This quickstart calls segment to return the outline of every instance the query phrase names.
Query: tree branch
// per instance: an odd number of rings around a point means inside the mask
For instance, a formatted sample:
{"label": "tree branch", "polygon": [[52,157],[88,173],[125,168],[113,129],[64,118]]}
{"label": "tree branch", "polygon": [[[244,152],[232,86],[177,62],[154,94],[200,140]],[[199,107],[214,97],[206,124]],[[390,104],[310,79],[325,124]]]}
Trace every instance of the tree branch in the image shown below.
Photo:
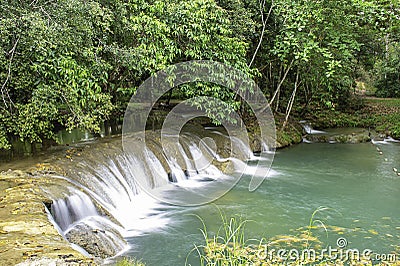
{"label": "tree branch", "polygon": [[284,122],[281,131],[282,129],[283,131],[287,124],[289,116],[291,112],[295,98],[297,90],[301,83],[301,80],[299,83],[299,70],[297,70],[296,79],[294,86],[294,89],[290,98],[286,109],[286,113],[285,120]]}
{"label": "tree branch", "polygon": [[261,113],[268,109],[272,104],[276,96],[280,90],[281,87],[284,81],[294,62],[294,60],[293,58],[290,64],[286,70],[284,75],[283,77],[278,85],[277,89],[274,94],[274,95],[269,104],[267,104],[262,108],[258,110],[256,110],[256,113]]}
{"label": "tree branch", "polygon": [[275,92],[271,100],[270,101],[269,105],[273,105],[272,104],[275,99],[275,98],[284,82],[294,62],[294,59],[292,59],[292,62],[291,60],[290,64],[286,70],[283,77],[280,81],[280,83],[279,83]]}
{"label": "tree branch", "polygon": [[249,64],[248,65],[250,68],[253,63],[257,54],[259,49],[260,49],[265,31],[266,25],[272,11],[274,4],[273,0],[272,0],[271,5],[266,18],[264,18],[264,12],[265,4],[266,0],[264,0],[261,6],[261,4],[260,3],[260,8],[262,24],[262,29],[259,41],[255,51]]}
{"label": "tree branch", "polygon": [[[13,110],[11,109],[14,104],[10,96],[6,87],[7,84],[10,79],[11,75],[11,71],[12,61],[13,60],[17,45],[19,41],[19,37],[14,44],[12,48],[8,53],[9,54],[11,54],[8,67],[8,71],[6,79],[2,85],[1,90],[2,98],[6,108],[10,108],[10,111]],[[9,101],[9,105],[8,107],[7,101]],[[7,97],[8,99],[8,100],[6,99]]]}

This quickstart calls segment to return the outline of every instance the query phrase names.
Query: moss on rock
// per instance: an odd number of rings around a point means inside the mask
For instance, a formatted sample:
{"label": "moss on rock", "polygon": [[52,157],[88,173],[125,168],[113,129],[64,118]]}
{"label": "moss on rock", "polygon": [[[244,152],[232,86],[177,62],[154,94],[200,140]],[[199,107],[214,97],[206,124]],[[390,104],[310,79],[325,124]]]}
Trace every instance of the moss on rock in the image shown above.
{"label": "moss on rock", "polygon": [[1,265],[14,265],[25,261],[28,263],[44,258],[55,265],[95,265],[96,261],[85,256],[72,248],[69,242],[62,237],[50,221],[44,203],[52,201],[46,197],[41,187],[51,181],[45,177],[35,177],[19,171],[10,171],[5,173],[0,173],[0,217],[2,217],[0,224],[0,259]]}

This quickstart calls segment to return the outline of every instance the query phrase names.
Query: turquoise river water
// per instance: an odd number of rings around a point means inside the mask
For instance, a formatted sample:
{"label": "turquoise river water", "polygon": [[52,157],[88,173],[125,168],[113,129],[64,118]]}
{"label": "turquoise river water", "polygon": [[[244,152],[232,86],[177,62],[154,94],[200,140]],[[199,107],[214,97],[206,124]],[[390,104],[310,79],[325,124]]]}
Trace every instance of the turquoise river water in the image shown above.
{"label": "turquoise river water", "polygon": [[384,254],[394,252],[399,253],[400,237],[400,178],[392,168],[400,168],[400,143],[379,142],[362,144],[302,144],[278,151],[272,166],[273,174],[254,192],[248,192],[248,181],[245,175],[235,188],[214,203],[197,207],[176,207],[166,206],[160,209],[164,221],[169,221],[166,226],[148,233],[128,238],[131,248],[123,255],[139,258],[148,265],[185,265],[186,257],[191,265],[200,265],[195,251],[188,255],[195,245],[201,245],[205,243],[200,230],[203,226],[197,215],[204,221],[211,237],[221,226],[221,211],[228,217],[239,217],[249,221],[246,226],[247,238],[270,238],[277,235],[299,235],[296,229],[308,226],[314,211],[322,206],[327,208],[315,214],[314,220],[319,220],[325,225],[326,230],[321,227],[313,229],[313,234],[317,236],[324,246],[337,247],[337,239],[341,237],[345,239],[347,249],[370,249],[375,252]]}

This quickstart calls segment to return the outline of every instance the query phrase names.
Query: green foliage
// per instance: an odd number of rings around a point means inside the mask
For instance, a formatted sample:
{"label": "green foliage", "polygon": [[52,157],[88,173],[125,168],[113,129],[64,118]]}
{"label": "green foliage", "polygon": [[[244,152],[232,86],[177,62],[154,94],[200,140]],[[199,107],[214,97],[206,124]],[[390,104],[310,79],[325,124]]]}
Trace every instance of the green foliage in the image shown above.
{"label": "green foliage", "polygon": [[[200,265],[210,266],[263,265],[335,265],[348,263],[353,264],[361,263],[364,265],[372,265],[372,261],[366,258],[345,258],[333,257],[320,251],[326,247],[317,236],[328,239],[328,235],[330,231],[334,232],[340,227],[334,226],[327,226],[318,216],[329,209],[325,207],[320,207],[312,213],[308,226],[297,229],[300,235],[280,235],[267,239],[263,238],[259,239],[247,239],[245,236],[245,228],[246,222],[236,217],[227,218],[221,212],[222,225],[216,234],[212,235],[207,228],[204,221],[199,217],[203,225],[201,230],[205,244],[194,247],[193,251],[198,253]],[[288,251],[296,249],[299,255],[284,253],[278,254],[277,250],[284,250]],[[314,255],[301,252],[313,249]]]}
{"label": "green foliage", "polygon": [[94,75],[91,69],[80,65],[70,56],[64,56],[60,55],[56,58],[39,61],[31,67],[37,74],[40,79],[37,88],[32,95],[31,101],[36,104],[45,103],[48,105],[48,110],[53,109],[53,119],[57,118],[59,122],[64,124],[69,129],[76,127],[85,128],[97,132],[100,130],[98,121],[102,121],[109,114],[113,107],[110,100],[110,96],[102,92],[101,85],[105,83],[104,77],[108,74],[103,72],[101,76]]}
{"label": "green foliage", "polygon": [[117,261],[116,266],[145,266],[145,263],[142,262],[135,259],[124,258],[122,259]]}
{"label": "green foliage", "polygon": [[[4,127],[0,125],[0,148],[5,149],[10,149],[11,147],[11,146],[8,141],[5,128],[2,128]],[[1,119],[0,121],[5,121],[2,119],[2,115],[0,113],[0,119]]]}
{"label": "green foliage", "polygon": [[398,139],[400,138],[400,99],[385,99],[379,100],[375,99],[373,100],[369,100],[369,105],[372,106],[375,111],[372,115],[372,119],[377,131],[391,136]]}
{"label": "green foliage", "polygon": [[383,97],[400,97],[400,46],[397,42],[396,44],[392,44],[388,50],[387,58],[384,60],[379,60],[376,65],[375,70],[377,73],[378,79],[375,85],[377,87],[376,96]]}
{"label": "green foliage", "polygon": [[[242,221],[239,217],[239,219],[233,217],[228,219],[224,214],[220,213],[222,224],[215,236],[210,237],[205,222],[198,216],[203,225],[203,229],[200,229],[205,241],[205,245],[196,246],[192,251],[196,251],[198,253],[200,260],[200,265],[244,265],[253,262],[252,257],[256,257],[253,253],[251,257],[244,248],[247,241],[245,237],[245,225],[247,221]],[[260,240],[260,245],[263,243]]]}
{"label": "green foliage", "polygon": [[400,138],[400,99],[373,99],[365,100],[365,103],[354,110],[330,110],[314,106],[314,112],[306,117],[312,122],[315,127],[320,128],[351,127],[358,127],[369,128],[383,134],[389,135],[395,138]]}
{"label": "green foliage", "polygon": [[[5,18],[0,21],[1,35],[0,46],[3,52],[0,61],[0,79],[2,83],[2,99],[0,107],[3,114],[0,120],[2,134],[8,140],[13,136],[32,142],[41,142],[43,138],[55,138],[54,132],[60,126],[71,128],[78,127],[91,130],[95,132],[99,131],[99,124],[107,118],[113,108],[111,101],[111,97],[103,92],[106,74],[106,66],[102,60],[97,58],[97,48],[93,38],[108,25],[104,18],[98,19],[104,13],[98,3],[70,0],[59,3],[50,3],[46,5],[41,1],[36,1],[31,4],[23,2],[1,3],[0,9]],[[2,142],[1,148],[9,148],[8,142]]]}
{"label": "green foliage", "polygon": [[359,10],[359,19],[358,23],[360,26],[358,30],[362,39],[363,46],[358,55],[359,66],[368,71],[369,76],[375,77],[369,82],[377,87],[376,95],[380,97],[397,97],[400,95],[399,74],[399,47],[398,43],[400,39],[400,5],[398,1],[388,0],[390,1],[356,1]]}
{"label": "green foliage", "polygon": [[[294,109],[304,109],[313,103],[330,110],[341,110],[350,107],[352,90],[361,73],[372,82],[376,76],[377,95],[391,97],[400,96],[399,77],[399,58],[400,22],[398,1],[354,0],[325,1],[287,0],[254,1],[244,0],[136,1],[72,0],[49,2],[40,0],[31,2],[17,1],[1,1],[0,6],[0,46],[2,51],[0,55],[0,148],[10,148],[9,141],[15,137],[31,142],[53,137],[59,128],[71,129],[77,127],[95,132],[99,130],[99,124],[110,117],[121,117],[130,98],[140,84],[151,75],[175,63],[197,59],[213,60],[229,64],[255,79],[277,112],[290,114],[289,104],[294,102]],[[216,123],[228,118],[227,112],[240,111],[242,115],[246,110],[237,96],[227,89],[211,84],[202,83],[182,86],[174,90],[174,97],[186,98],[198,96],[216,97],[225,103],[213,118]],[[216,107],[200,100],[191,103],[211,114]]]}
{"label": "green foliage", "polygon": [[377,118],[377,124],[378,126],[376,127],[377,131],[386,133],[391,136],[398,139],[400,138],[400,114],[391,114],[389,115],[381,116]]}
{"label": "green foliage", "polygon": [[[230,27],[232,25],[225,10],[221,8],[213,1],[138,1],[98,1],[66,0],[68,1],[46,3],[42,1],[26,2],[1,2],[0,7],[2,18],[0,22],[0,78],[1,84],[0,148],[10,148],[9,141],[14,136],[32,142],[41,142],[43,138],[55,138],[54,132],[61,127],[71,129],[77,127],[95,132],[99,132],[99,125],[110,116],[120,116],[130,98],[140,84],[153,73],[173,63],[195,59],[206,59],[225,62],[249,73],[246,63],[246,42],[236,36]],[[214,86],[208,86],[204,94],[223,98],[232,108],[236,105],[233,93],[219,93],[223,90]],[[183,95],[194,95],[199,87],[185,87]]]}

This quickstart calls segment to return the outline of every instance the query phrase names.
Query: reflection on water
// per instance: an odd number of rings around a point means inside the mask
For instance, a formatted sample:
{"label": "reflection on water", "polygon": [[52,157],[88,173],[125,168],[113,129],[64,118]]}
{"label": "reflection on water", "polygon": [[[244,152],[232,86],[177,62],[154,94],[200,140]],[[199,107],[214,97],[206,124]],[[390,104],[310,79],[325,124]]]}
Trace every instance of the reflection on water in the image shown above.
{"label": "reflection on water", "polygon": [[[122,130],[122,125],[117,123],[105,122],[101,126],[99,133],[94,133],[87,130],[75,129],[70,130],[62,129],[56,133],[56,141],[52,140],[45,140],[41,143],[31,143],[28,141],[22,141],[19,139],[15,139],[11,141],[12,149],[7,151],[0,150],[0,163],[13,162],[7,165],[13,165],[12,163],[19,165],[26,163],[26,165],[31,164],[34,162],[41,162],[35,158],[28,158],[33,155],[38,156],[43,160],[46,155],[50,154],[55,150],[59,150],[63,148],[58,146],[64,146],[84,142],[93,141],[100,137],[111,136],[121,134]],[[0,170],[6,169],[3,164],[3,167],[0,166]],[[14,169],[25,169],[24,168],[11,167]],[[22,159],[23,162],[16,161]]]}
{"label": "reflection on water", "polygon": [[[122,133],[122,126],[121,122],[113,121],[106,121],[100,125],[100,131],[96,133],[86,130],[76,128],[71,130],[62,129],[55,133],[56,137],[56,140],[45,140],[41,143],[31,143],[28,141],[21,141],[18,137],[11,141],[12,149],[7,151],[0,150],[0,162],[6,162],[34,155],[38,155],[58,145],[69,145],[82,142],[92,141],[102,137],[118,135]],[[144,116],[142,113],[132,114],[132,121],[147,121],[146,129],[151,130],[159,129],[163,123],[165,116],[169,113],[165,110],[154,109],[151,113],[149,117]]]}

